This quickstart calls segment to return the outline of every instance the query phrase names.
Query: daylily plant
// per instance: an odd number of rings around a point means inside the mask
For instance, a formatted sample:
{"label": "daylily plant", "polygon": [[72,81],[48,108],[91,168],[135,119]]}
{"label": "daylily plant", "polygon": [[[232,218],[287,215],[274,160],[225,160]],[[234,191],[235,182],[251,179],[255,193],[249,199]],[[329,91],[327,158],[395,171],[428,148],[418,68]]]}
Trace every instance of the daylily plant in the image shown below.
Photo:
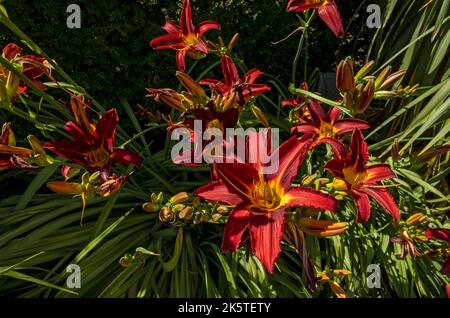
{"label": "daylily plant", "polygon": [[[264,174],[261,163],[251,164],[237,163],[217,164],[217,169],[219,180],[210,183],[196,190],[195,195],[204,199],[223,202],[235,206],[229,217],[228,221],[225,227],[222,247],[223,251],[236,251],[244,240],[246,230],[249,231],[251,245],[254,253],[261,262],[268,272],[272,272],[278,255],[281,251],[280,242],[283,233],[285,220],[285,210],[290,207],[305,206],[331,211],[336,211],[336,201],[329,196],[309,189],[293,186],[291,183],[296,176],[299,168],[307,152],[307,147],[294,136],[278,148],[279,160],[279,170],[273,174]],[[256,145],[251,145],[249,151],[255,150]]]}
{"label": "daylily plant", "polygon": [[333,183],[338,186],[340,190],[345,191],[354,198],[358,211],[356,221],[358,223],[363,223],[369,220],[371,207],[369,197],[374,199],[393,217],[395,221],[399,221],[400,217],[399,208],[385,186],[378,184],[378,182],[387,179],[394,178],[395,174],[387,164],[378,164],[367,166],[369,158],[368,147],[362,133],[358,128],[353,134],[350,148],[351,152],[346,151],[341,157],[331,160],[326,163],[325,168],[332,173],[337,180]]}
{"label": "daylily plant", "polygon": [[336,37],[340,38],[344,36],[344,30],[342,24],[342,20],[341,15],[337,6],[334,0],[290,0],[287,7],[287,11],[292,12],[301,12],[310,9],[316,9],[319,16],[322,20],[334,34]]}
{"label": "daylily plant", "polygon": [[[450,243],[450,230],[448,229],[438,229],[434,228],[432,229],[427,229],[425,233],[428,238],[433,239],[442,240],[447,242]],[[450,255],[448,255],[445,261],[441,270],[442,273],[446,275],[450,275]]]}
{"label": "daylily plant", "polygon": [[168,20],[162,28],[169,34],[158,37],[152,40],[149,44],[156,50],[173,49],[177,51],[176,56],[177,65],[180,71],[184,72],[186,67],[185,62],[186,54],[192,58],[197,59],[204,57],[209,52],[209,48],[203,38],[205,33],[211,30],[220,30],[221,28],[219,23],[212,21],[205,21],[195,26],[192,19],[192,10],[189,0],[183,0],[180,21],[180,25],[176,25]]}

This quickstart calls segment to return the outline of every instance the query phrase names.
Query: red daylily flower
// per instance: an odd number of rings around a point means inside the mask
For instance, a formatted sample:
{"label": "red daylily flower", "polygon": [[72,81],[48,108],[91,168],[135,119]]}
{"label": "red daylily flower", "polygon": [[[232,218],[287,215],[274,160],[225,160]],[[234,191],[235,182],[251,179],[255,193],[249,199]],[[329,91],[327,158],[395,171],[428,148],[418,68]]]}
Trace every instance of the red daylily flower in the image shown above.
{"label": "red daylily flower", "polygon": [[[303,97],[299,95],[296,95],[296,97],[282,100],[282,107],[284,108],[288,107],[295,108],[301,107],[306,105],[307,100]],[[300,89],[307,90],[309,90],[309,86],[307,82],[304,82],[300,84]]]}
{"label": "red daylily flower", "polygon": [[210,30],[220,30],[221,28],[219,23],[212,21],[205,21],[196,26],[193,24],[192,17],[192,12],[189,0],[183,0],[183,4],[181,14],[179,26],[174,24],[169,21],[162,27],[168,34],[154,39],[150,42],[151,47],[156,50],[173,49],[177,51],[176,56],[177,64],[180,71],[185,71],[185,57],[188,55],[193,58],[200,58],[207,54],[209,50],[207,45],[203,39],[203,35]]}
{"label": "red daylily flower", "polygon": [[[36,80],[46,73],[47,66],[45,66],[45,58],[33,55],[26,55],[22,56],[21,54],[23,50],[17,45],[13,43],[9,43],[2,51],[2,57],[13,63],[18,64],[22,66],[22,73],[27,77],[41,90],[45,90],[47,88],[40,82]],[[3,94],[7,94],[6,99],[14,99],[17,95],[26,93],[30,88],[18,78],[12,75],[8,69],[0,65],[0,81],[4,82],[6,92],[2,92],[0,88],[0,100],[3,99]]]}
{"label": "red daylily flower", "polygon": [[30,157],[34,152],[30,149],[24,148],[16,146],[14,135],[12,131],[10,123],[5,123],[2,128],[0,139],[0,171],[6,169],[13,169],[17,168],[22,169],[31,169],[36,167],[29,164]]}
{"label": "red daylily flower", "polygon": [[[249,231],[250,240],[253,251],[267,271],[272,272],[277,258],[281,250],[280,243],[283,234],[285,221],[285,209],[298,206],[306,206],[324,210],[335,211],[337,202],[332,198],[314,190],[297,187],[292,187],[291,183],[296,176],[299,168],[307,152],[307,147],[294,136],[278,148],[279,160],[279,168],[277,172],[271,175],[263,174],[263,168],[262,164],[232,163],[217,164],[216,169],[219,179],[208,184],[196,190],[194,194],[204,199],[222,202],[236,206],[230,215],[224,231],[222,250],[227,251],[236,251],[244,237],[244,232]],[[256,150],[261,146],[257,143],[249,144],[249,151]]]}
{"label": "red daylily flower", "polygon": [[304,122],[297,126],[291,128],[291,131],[295,133],[302,133],[305,135],[304,139],[310,139],[314,141],[312,148],[323,143],[329,143],[332,147],[334,152],[338,157],[345,150],[343,145],[337,140],[346,134],[354,131],[358,129],[362,130],[369,129],[370,125],[365,121],[357,119],[340,119],[341,111],[335,107],[330,108],[329,112],[327,114],[322,108],[320,103],[314,100],[311,100],[308,106],[309,112],[311,115],[311,122]]}
{"label": "red daylily flower", "polygon": [[256,80],[264,73],[257,68],[252,69],[244,75],[242,79],[240,77],[236,66],[231,58],[225,55],[221,57],[222,70],[225,78],[225,82],[213,79],[205,79],[198,82],[203,85],[209,85],[220,94],[227,96],[230,94],[235,94],[237,103],[242,106],[247,102],[250,97],[259,95],[272,89],[266,84],[255,84]]}
{"label": "red daylily flower", "polygon": [[376,200],[394,219],[396,222],[400,220],[399,208],[392,197],[384,186],[377,184],[377,182],[395,177],[395,175],[388,164],[378,164],[366,167],[369,157],[368,148],[361,131],[358,128],[353,134],[352,141],[350,146],[351,152],[347,152],[337,159],[332,160],[326,163],[325,168],[331,172],[341,183],[343,190],[347,191],[354,197],[358,212],[356,222],[361,223],[368,221],[370,214],[370,203],[369,196]]}
{"label": "red daylily flower", "polygon": [[70,160],[85,167],[91,172],[106,170],[107,173],[112,164],[133,164],[139,166],[142,164],[142,158],[137,154],[127,150],[114,148],[115,138],[115,133],[118,122],[118,117],[116,109],[110,109],[100,118],[97,124],[92,123],[88,118],[84,109],[77,107],[81,104],[72,103],[76,120],[76,122],[69,121],[64,128],[71,136],[74,141],[54,141],[46,143],[44,147],[57,155]]}
{"label": "red daylily flower", "polygon": [[304,11],[308,9],[316,9],[320,18],[328,27],[338,38],[342,38],[344,34],[344,30],[342,24],[342,20],[341,15],[337,6],[334,0],[290,0],[287,7],[287,11],[292,12],[300,12]]}
{"label": "red daylily flower", "polygon": [[[450,243],[450,230],[448,229],[427,229],[425,233],[428,238],[443,240]],[[442,273],[446,275],[450,275],[450,255],[448,255],[441,270]]]}

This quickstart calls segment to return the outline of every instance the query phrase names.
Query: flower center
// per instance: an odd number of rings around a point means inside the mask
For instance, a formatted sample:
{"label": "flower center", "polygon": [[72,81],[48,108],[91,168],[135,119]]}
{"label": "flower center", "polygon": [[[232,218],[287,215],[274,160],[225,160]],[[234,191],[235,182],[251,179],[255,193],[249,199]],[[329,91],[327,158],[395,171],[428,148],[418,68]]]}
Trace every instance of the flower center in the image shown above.
{"label": "flower center", "polygon": [[277,190],[275,185],[262,181],[258,182],[260,183],[254,184],[252,191],[252,200],[256,207],[265,210],[271,210],[275,209],[279,207],[281,203],[281,199],[282,195]]}
{"label": "flower center", "polygon": [[332,124],[325,122],[323,122],[320,127],[320,132],[319,132],[322,138],[330,137],[331,138],[335,137],[335,128]]}
{"label": "flower center", "polygon": [[184,36],[184,43],[186,47],[189,47],[194,46],[198,43],[198,39],[196,35],[192,33],[191,33],[186,36]]}
{"label": "flower center", "polygon": [[359,185],[359,184],[363,183],[367,176],[367,174],[365,171],[357,172],[353,166],[351,166],[343,169],[343,173],[346,181],[353,186]]}
{"label": "flower center", "polygon": [[110,154],[102,148],[98,148],[96,149],[91,151],[87,153],[87,159],[89,166],[94,167],[92,168],[97,168],[101,169],[102,168],[107,164],[110,159]]}

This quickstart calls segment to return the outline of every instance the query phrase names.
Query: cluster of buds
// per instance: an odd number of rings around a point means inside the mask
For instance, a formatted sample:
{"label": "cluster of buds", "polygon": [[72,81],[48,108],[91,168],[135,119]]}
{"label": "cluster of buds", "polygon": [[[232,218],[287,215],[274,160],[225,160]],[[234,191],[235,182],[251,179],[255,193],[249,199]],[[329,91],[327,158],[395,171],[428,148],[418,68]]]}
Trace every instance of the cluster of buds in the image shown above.
{"label": "cluster of buds", "polygon": [[162,223],[178,226],[184,223],[189,222],[193,224],[198,224],[205,222],[219,223],[223,221],[222,216],[227,214],[231,210],[227,207],[215,204],[206,203],[202,203],[199,198],[192,198],[185,192],[180,192],[172,197],[165,203],[163,193],[157,194],[153,192],[150,196],[150,201],[143,204],[142,207],[144,211],[151,213],[158,213],[159,219]]}
{"label": "cluster of buds", "polygon": [[161,113],[159,111],[153,112],[151,111],[147,108],[139,104],[137,104],[137,112],[136,112],[139,118],[146,119],[150,122],[153,123],[158,123],[161,121],[162,117]]}
{"label": "cluster of buds", "polygon": [[345,277],[351,275],[351,272],[347,270],[329,270],[322,272],[318,273],[317,280],[319,283],[324,284],[328,284],[330,288],[334,295],[338,298],[348,298],[348,295],[336,280],[337,279]]}
{"label": "cluster of buds", "polygon": [[0,139],[0,170],[5,169],[31,169],[46,166],[53,163],[53,159],[47,155],[40,142],[35,136],[29,135],[27,138],[30,145],[31,149],[16,146],[16,140],[10,123],[5,123],[2,128]]}
{"label": "cluster of buds", "polygon": [[411,96],[417,90],[418,85],[404,89],[400,86],[395,90],[390,90],[400,78],[401,79],[405,72],[401,70],[393,73],[391,65],[385,68],[376,76],[370,74],[375,64],[374,61],[367,62],[355,76],[354,71],[354,63],[352,58],[349,57],[339,63],[336,74],[336,86],[342,97],[344,105],[355,115],[364,113],[368,108],[374,99],[405,98]]}
{"label": "cluster of buds", "polygon": [[428,241],[423,228],[419,227],[427,221],[427,216],[421,213],[416,213],[411,216],[405,221],[399,221],[399,237],[391,238],[391,242],[396,243],[401,245],[401,253],[400,258],[404,258],[408,255],[410,255],[414,258],[421,255],[417,248],[416,243],[419,242],[424,242]]}
{"label": "cluster of buds", "polygon": [[299,230],[305,233],[316,236],[323,237],[328,237],[341,235],[347,231],[349,227],[348,223],[344,222],[336,222],[332,221],[315,219],[314,216],[320,211],[310,208],[307,209],[303,208],[296,208],[294,211],[287,213],[287,222],[290,223],[295,224]]}
{"label": "cluster of buds", "polygon": [[239,38],[239,34],[237,32],[232,38],[228,44],[225,44],[223,38],[219,36],[218,41],[220,42],[217,44],[210,41],[207,41],[211,53],[215,54],[220,57],[231,54],[234,47],[237,43]]}
{"label": "cluster of buds", "polygon": [[[13,43],[10,43],[3,49],[1,57],[11,64],[17,72],[21,73],[32,81],[34,85],[40,89],[44,90],[45,86],[41,83],[37,81],[38,78],[49,72],[50,66],[44,58],[33,55],[22,55],[22,49],[17,45]],[[0,64],[0,105],[7,105],[19,95],[27,92],[29,88],[18,76],[4,65]]]}
{"label": "cluster of buds", "polygon": [[127,253],[124,256],[120,258],[119,263],[122,267],[128,268],[136,264],[141,265],[143,265],[148,257],[153,256],[158,256],[160,255],[156,253],[148,250],[142,247],[136,248],[136,249],[134,254]]}

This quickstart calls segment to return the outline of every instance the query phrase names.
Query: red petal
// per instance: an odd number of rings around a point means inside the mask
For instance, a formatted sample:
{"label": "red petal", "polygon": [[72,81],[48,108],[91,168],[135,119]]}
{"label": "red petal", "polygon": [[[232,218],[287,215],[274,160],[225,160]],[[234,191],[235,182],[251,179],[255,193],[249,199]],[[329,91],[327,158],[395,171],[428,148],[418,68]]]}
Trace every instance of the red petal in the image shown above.
{"label": "red petal", "polygon": [[223,95],[227,93],[230,89],[226,84],[220,81],[213,79],[204,79],[199,82],[199,84],[204,85],[208,85],[210,86],[219,93]]}
{"label": "red petal", "polygon": [[166,22],[162,28],[164,30],[170,34],[176,34],[178,36],[180,32],[180,30],[178,26],[174,24],[169,21],[166,21]]}
{"label": "red petal", "polygon": [[300,142],[295,135],[281,145],[277,150],[278,153],[279,165],[277,173],[272,175],[267,175],[267,180],[276,180],[277,184],[287,191],[291,186],[292,181],[297,175],[299,167],[302,163],[309,149],[308,143]]}
{"label": "red petal", "polygon": [[284,213],[284,209],[280,209],[270,213],[258,213],[252,212],[249,222],[249,226],[251,238],[251,243],[254,255],[259,259],[261,263],[268,272],[272,273],[273,271],[276,260],[281,250],[281,245],[280,243],[284,229],[284,224],[285,220]]}
{"label": "red petal", "polygon": [[150,44],[154,50],[174,49],[178,50],[184,48],[184,44],[182,40],[180,40],[180,38],[178,34],[167,34],[169,35],[164,35],[156,38],[151,41]]}
{"label": "red petal", "polygon": [[3,50],[3,54],[6,59],[10,61],[18,55],[22,53],[22,49],[17,45],[13,43],[9,43]]}
{"label": "red petal", "polygon": [[186,35],[195,32],[195,28],[192,19],[192,11],[191,7],[190,2],[189,0],[183,0],[183,4],[181,13],[180,22],[180,27],[184,34]]}
{"label": "red petal", "polygon": [[[444,263],[442,268],[441,270],[442,274],[446,275],[450,275],[450,256],[449,256]],[[450,299],[450,288],[448,289],[447,290],[447,294]]]}
{"label": "red petal", "polygon": [[286,200],[285,208],[301,206],[304,207],[308,207],[335,212],[337,207],[337,201],[333,198],[320,192],[310,189],[300,188],[294,187],[296,188],[291,188],[283,198],[283,201]]}
{"label": "red petal", "polygon": [[397,223],[400,219],[400,215],[399,208],[390,194],[387,189],[383,188],[378,188],[362,187],[358,190],[367,194],[377,201],[394,219]]}
{"label": "red petal", "polygon": [[328,27],[334,33],[337,38],[342,38],[344,34],[344,30],[342,24],[342,19],[338,7],[334,1],[330,1],[327,5],[324,5],[318,8],[318,15]]}
{"label": "red petal", "polygon": [[341,110],[339,108],[335,107],[331,107],[329,111],[329,114],[330,122],[334,124],[336,122],[339,120],[341,114]]}
{"label": "red petal", "polygon": [[136,166],[142,166],[142,159],[137,153],[123,149],[119,149],[117,148],[113,150],[112,158],[111,160],[113,164],[132,164]]}
{"label": "red petal", "polygon": [[448,242],[450,242],[450,230],[446,229],[427,229],[425,233],[428,238],[438,239],[440,240],[444,240]]}
{"label": "red petal", "polygon": [[365,169],[365,166],[368,161],[369,157],[368,147],[363,135],[361,131],[358,129],[354,131],[350,147],[351,151],[351,156],[350,160],[351,164],[355,166],[356,171],[361,171]]}
{"label": "red petal", "polygon": [[250,96],[254,96],[267,92],[271,90],[271,87],[265,84],[249,84],[245,86],[248,88],[246,89],[245,89],[243,93],[245,98],[249,97]]}
{"label": "red petal", "polygon": [[211,30],[221,30],[221,25],[218,23],[214,21],[204,21],[197,25],[197,29],[196,32],[197,33],[199,37],[201,37],[207,32]]}
{"label": "red petal", "polygon": [[84,146],[92,146],[96,145],[97,141],[96,141],[95,137],[87,133],[78,126],[73,122],[69,121],[64,127],[64,128],[70,135],[74,140],[77,143]]}
{"label": "red petal", "polygon": [[253,68],[244,75],[244,82],[250,84],[254,84],[258,78],[264,74],[262,71],[257,68]]}
{"label": "red petal", "polygon": [[229,189],[236,193],[239,193],[241,197],[247,197],[251,191],[255,182],[259,182],[260,179],[258,171],[255,169],[255,165],[251,164],[233,163],[224,163],[222,164],[217,164],[217,171],[221,180],[226,184]]}
{"label": "red petal", "polygon": [[8,122],[3,124],[0,136],[0,144],[7,145],[8,145],[9,141],[9,138],[12,131],[11,128],[11,123]]}
{"label": "red petal", "polygon": [[239,247],[243,233],[247,228],[249,224],[250,213],[245,205],[238,205],[231,213],[225,226],[223,240],[221,249],[225,252],[232,251],[236,251]]}
{"label": "red petal", "polygon": [[292,99],[285,99],[283,100],[282,101],[282,106],[283,108],[288,107],[295,107],[297,105],[296,100]]}
{"label": "red petal", "polygon": [[290,12],[301,12],[305,10],[313,8],[315,9],[319,7],[316,0],[290,0],[287,7],[287,11]]}
{"label": "red petal", "polygon": [[321,138],[314,143],[313,146],[314,147],[321,144],[326,143],[330,145],[334,154],[335,158],[345,158],[343,157],[346,153],[346,149],[344,145],[338,140],[334,138],[330,138],[326,137],[328,138]]}
{"label": "red petal", "polygon": [[334,124],[334,126],[337,130],[336,134],[340,137],[347,133],[351,132],[357,129],[362,130],[366,130],[370,128],[370,125],[366,122],[362,120],[356,119],[343,119],[341,120],[337,120]]}
{"label": "red petal", "polygon": [[240,196],[232,192],[230,192],[226,185],[221,181],[213,181],[206,185],[199,188],[194,191],[194,195],[198,197],[202,198],[206,200],[222,202],[232,205],[236,205],[240,204],[243,200]]}
{"label": "red petal", "polygon": [[314,122],[318,124],[322,123],[323,122],[330,122],[330,119],[328,115],[323,109],[320,103],[314,100],[311,100],[308,106],[309,109]]}
{"label": "red petal", "polygon": [[310,134],[316,136],[317,134],[317,127],[315,124],[311,124],[307,123],[306,124],[302,124],[295,126],[291,128],[291,132],[295,133],[299,133]]}
{"label": "red petal", "polygon": [[49,142],[43,145],[43,148],[51,151],[57,155],[83,165],[86,164],[85,153],[90,150],[84,146],[74,142],[70,141],[52,141],[54,142]]}
{"label": "red petal", "polygon": [[339,159],[334,159],[327,162],[324,167],[327,170],[335,177],[340,179],[345,180],[345,178],[343,174],[343,161]]}
{"label": "red petal", "polygon": [[100,118],[97,124],[96,128],[96,132],[101,141],[100,145],[101,144],[104,149],[110,153],[112,153],[114,148],[116,127],[117,127],[119,118],[117,112],[115,108],[113,108],[104,113]]}
{"label": "red petal", "polygon": [[370,217],[370,208],[371,210],[369,197],[364,193],[362,193],[356,190],[353,190],[352,192],[357,208],[357,214],[356,223],[364,223],[368,221]]}
{"label": "red petal", "polygon": [[236,66],[231,58],[225,55],[221,57],[221,60],[223,73],[225,77],[225,79],[227,86],[231,88],[232,87],[238,82],[241,80],[238,73]]}
{"label": "red petal", "polygon": [[[446,293],[448,298],[450,298],[450,285],[446,285],[445,287]],[[448,261],[450,258],[447,258],[447,262]]]}
{"label": "red petal", "polygon": [[177,65],[180,71],[184,72],[186,67],[185,65],[186,51],[182,50],[178,51],[177,51],[176,55],[176,59]]}
{"label": "red petal", "polygon": [[366,183],[374,183],[387,179],[394,178],[395,176],[389,165],[385,164],[375,164],[377,165],[373,165],[366,168],[367,176],[365,180]]}

